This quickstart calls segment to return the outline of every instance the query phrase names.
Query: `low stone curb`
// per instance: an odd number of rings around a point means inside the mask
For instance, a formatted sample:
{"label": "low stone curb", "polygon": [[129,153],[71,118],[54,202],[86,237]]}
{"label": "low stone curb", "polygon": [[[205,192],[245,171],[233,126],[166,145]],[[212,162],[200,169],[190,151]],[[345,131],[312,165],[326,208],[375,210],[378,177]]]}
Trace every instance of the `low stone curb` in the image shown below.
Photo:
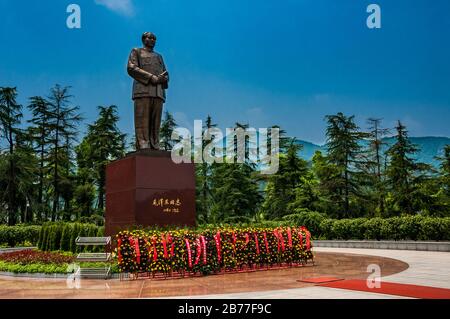
{"label": "low stone curb", "polygon": [[356,248],[379,249],[404,250],[431,251],[450,252],[450,242],[447,241],[443,242],[421,241],[374,241],[369,240],[365,241],[355,240],[313,240],[313,246],[318,247],[343,248]]}
{"label": "low stone curb", "polygon": [[13,252],[17,251],[28,250],[33,250],[38,248],[36,247],[15,247],[11,248],[0,248],[0,254],[5,253]]}
{"label": "low stone curb", "polygon": [[[47,279],[68,279],[71,274],[54,274],[34,273],[22,273],[4,272],[0,271],[0,276],[5,276],[23,278]],[[119,278],[119,274],[112,274],[110,278],[111,279],[117,279]],[[103,280],[105,279],[101,279],[99,280]]]}
{"label": "low stone curb", "polygon": [[68,278],[68,275],[64,274],[54,274],[34,273],[22,273],[4,272],[0,271],[0,275],[3,276],[17,277],[32,278],[44,278],[49,279],[47,278],[58,279],[64,279]]}

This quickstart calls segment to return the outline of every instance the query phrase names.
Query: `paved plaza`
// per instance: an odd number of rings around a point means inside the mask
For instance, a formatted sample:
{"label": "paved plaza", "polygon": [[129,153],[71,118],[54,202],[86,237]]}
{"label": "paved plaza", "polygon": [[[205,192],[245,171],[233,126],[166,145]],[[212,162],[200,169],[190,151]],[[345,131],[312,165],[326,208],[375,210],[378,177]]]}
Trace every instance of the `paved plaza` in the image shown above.
{"label": "paved plaza", "polygon": [[311,299],[322,298],[354,299],[393,298],[409,298],[403,296],[325,287],[313,283],[300,281],[310,278],[319,278],[334,277],[347,280],[366,280],[370,273],[367,272],[367,266],[373,264],[380,265],[382,282],[415,285],[450,289],[450,252],[435,252],[387,250],[315,247],[315,266],[309,264],[303,267],[213,275],[200,277],[176,279],[157,279],[139,278],[135,280],[95,280],[35,279],[0,276],[0,298],[133,298],[221,298],[228,299],[251,298]]}

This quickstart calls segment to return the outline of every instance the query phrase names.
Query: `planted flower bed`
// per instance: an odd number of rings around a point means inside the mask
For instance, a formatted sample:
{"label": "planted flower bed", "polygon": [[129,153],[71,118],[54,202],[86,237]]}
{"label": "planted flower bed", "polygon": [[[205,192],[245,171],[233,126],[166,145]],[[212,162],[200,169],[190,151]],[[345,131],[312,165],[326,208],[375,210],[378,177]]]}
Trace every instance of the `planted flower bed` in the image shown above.
{"label": "planted flower bed", "polygon": [[[76,257],[72,253],[64,252],[46,252],[38,250],[24,250],[0,254],[0,271],[15,273],[32,273],[55,274],[68,274],[74,272],[76,268],[74,264]],[[99,263],[80,263],[80,267],[104,267],[105,263],[97,262]],[[112,268],[112,272],[117,272],[117,265]]]}
{"label": "planted flower bed", "polygon": [[37,250],[24,250],[0,254],[0,271],[19,273],[43,273],[47,274],[56,273],[67,273],[69,264],[70,264],[75,260],[74,256],[65,253],[51,252],[44,252]]}
{"label": "planted flower bed", "polygon": [[304,264],[313,259],[311,248],[311,233],[304,227],[249,228],[218,228],[194,231],[185,229],[168,231],[148,230],[122,231],[117,236],[117,246],[116,251],[118,262],[119,272],[136,274],[143,273],[166,276],[177,276],[219,273],[225,271],[244,271],[252,269],[263,269],[278,267],[290,267]]}

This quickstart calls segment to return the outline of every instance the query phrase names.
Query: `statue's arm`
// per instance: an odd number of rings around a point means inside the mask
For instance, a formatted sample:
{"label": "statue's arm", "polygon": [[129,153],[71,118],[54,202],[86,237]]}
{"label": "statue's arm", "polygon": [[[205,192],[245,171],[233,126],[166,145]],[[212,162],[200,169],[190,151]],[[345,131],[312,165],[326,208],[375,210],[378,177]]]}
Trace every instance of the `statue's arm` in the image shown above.
{"label": "statue's arm", "polygon": [[169,74],[167,70],[163,59],[161,55],[160,57],[163,70],[163,73],[166,72],[165,75],[165,81],[163,83],[163,88],[166,89],[168,88],[169,76]]}
{"label": "statue's arm", "polygon": [[144,70],[139,67],[138,58],[138,53],[136,49],[133,49],[131,52],[128,60],[127,71],[130,76],[136,80],[146,85],[148,85],[150,82],[153,75],[150,73]]}

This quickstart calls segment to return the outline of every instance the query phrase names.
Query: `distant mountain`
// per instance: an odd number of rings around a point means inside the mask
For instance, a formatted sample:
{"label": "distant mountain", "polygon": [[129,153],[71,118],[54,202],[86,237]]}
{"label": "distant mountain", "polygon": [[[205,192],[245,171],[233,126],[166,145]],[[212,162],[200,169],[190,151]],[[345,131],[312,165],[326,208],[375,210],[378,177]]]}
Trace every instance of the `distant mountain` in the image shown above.
{"label": "distant mountain", "polygon": [[[443,155],[443,150],[446,145],[450,145],[450,138],[446,137],[410,137],[410,141],[418,146],[420,150],[415,157],[418,161],[429,164],[433,165],[434,167],[438,167],[440,163],[435,157]],[[303,145],[303,148],[300,152],[300,156],[305,159],[311,160],[315,152],[319,150],[326,154],[326,147],[323,145],[318,145],[307,141],[299,140],[299,144]],[[383,152],[396,142],[394,137],[390,137],[382,140],[387,144],[383,148]]]}
{"label": "distant mountain", "polygon": [[300,156],[305,159],[307,160],[311,160],[314,155],[315,151],[321,151],[322,153],[326,153],[326,147],[302,140],[300,140],[297,142],[303,146],[303,147],[300,151]]}
{"label": "distant mountain", "polygon": [[[410,137],[410,141],[414,144],[420,149],[415,158],[420,162],[421,162],[433,165],[435,167],[439,167],[440,163],[438,159],[435,157],[443,155],[443,151],[446,145],[450,145],[450,138],[446,137]],[[394,137],[384,139],[387,144],[386,149],[396,141]]]}

